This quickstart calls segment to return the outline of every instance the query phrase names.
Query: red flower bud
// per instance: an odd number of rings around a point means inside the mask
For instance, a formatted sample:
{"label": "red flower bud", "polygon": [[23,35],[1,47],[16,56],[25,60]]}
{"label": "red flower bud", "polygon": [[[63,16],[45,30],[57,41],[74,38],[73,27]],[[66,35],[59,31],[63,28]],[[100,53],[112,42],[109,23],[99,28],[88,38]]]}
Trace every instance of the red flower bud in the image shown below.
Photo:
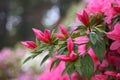
{"label": "red flower bud", "polygon": [[60,24],[60,26],[59,24],[60,30],[65,37],[69,36],[68,35],[67,29],[63,26],[65,25]]}
{"label": "red flower bud", "polygon": [[60,34],[56,33],[55,36],[56,37],[60,39],[64,39],[66,37],[62,34]]}
{"label": "red flower bud", "polygon": [[33,31],[36,36],[37,39],[44,42],[48,43],[49,41],[46,37],[44,33],[41,31],[37,29],[33,28],[32,29]]}
{"label": "red flower bud", "polygon": [[89,24],[89,17],[86,11],[84,9],[82,14],[78,13],[77,14],[77,18],[86,26],[90,25]]}
{"label": "red flower bud", "polygon": [[46,38],[50,41],[51,41],[51,35],[50,30],[46,29],[45,28],[44,33]]}
{"label": "red flower bud", "polygon": [[71,53],[72,53],[74,45],[73,44],[72,38],[69,38],[67,42],[67,48],[70,54]]}
{"label": "red flower bud", "polygon": [[36,43],[32,41],[22,41],[21,44],[28,48],[33,49],[37,47]]}

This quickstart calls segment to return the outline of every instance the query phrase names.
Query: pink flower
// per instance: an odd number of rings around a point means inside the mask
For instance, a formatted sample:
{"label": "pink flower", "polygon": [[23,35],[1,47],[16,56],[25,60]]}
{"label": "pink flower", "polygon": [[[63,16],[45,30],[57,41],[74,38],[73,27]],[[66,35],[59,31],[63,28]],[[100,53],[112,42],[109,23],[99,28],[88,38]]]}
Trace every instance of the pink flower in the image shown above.
{"label": "pink flower", "polygon": [[33,49],[37,47],[36,43],[32,41],[22,41],[21,44],[28,48]]}
{"label": "pink flower", "polygon": [[104,74],[108,76],[115,77],[116,77],[117,73],[112,71],[105,71]]}
{"label": "pink flower", "polygon": [[51,39],[50,35],[50,31],[46,29],[44,32],[44,33],[41,31],[37,29],[33,28],[32,29],[35,34],[37,39],[46,43],[49,43]]}
{"label": "pink flower", "polygon": [[[68,74],[66,74],[62,76],[61,77],[62,72],[65,68],[65,63],[61,61],[59,65],[53,69],[52,70],[51,72],[49,69],[48,69],[44,71],[38,78],[37,80],[70,80]],[[77,76],[78,75],[73,73],[74,76],[71,76],[71,79],[74,80],[79,80]],[[48,66],[46,67],[48,68]]]}
{"label": "pink flower", "polygon": [[119,53],[120,49],[120,24],[118,22],[114,27],[114,29],[110,32],[107,33],[107,37],[115,41],[111,44],[110,49],[113,50],[118,50],[119,54],[120,52]]}
{"label": "pink flower", "polygon": [[106,76],[102,74],[96,74],[98,75],[94,75],[91,79],[92,80],[107,80]]}
{"label": "pink flower", "polygon": [[67,29],[63,26],[65,25],[60,24],[59,27],[60,27],[60,31],[61,31],[63,35],[67,37],[68,35]]}
{"label": "pink flower", "polygon": [[82,13],[83,14],[77,13],[77,17],[84,25],[89,26],[89,17],[86,11],[84,9]]}
{"label": "pink flower", "polygon": [[109,63],[110,64],[116,68],[117,70],[120,69],[120,63],[119,65],[120,61],[120,54],[116,51],[107,51],[105,58],[106,56],[106,58]]}

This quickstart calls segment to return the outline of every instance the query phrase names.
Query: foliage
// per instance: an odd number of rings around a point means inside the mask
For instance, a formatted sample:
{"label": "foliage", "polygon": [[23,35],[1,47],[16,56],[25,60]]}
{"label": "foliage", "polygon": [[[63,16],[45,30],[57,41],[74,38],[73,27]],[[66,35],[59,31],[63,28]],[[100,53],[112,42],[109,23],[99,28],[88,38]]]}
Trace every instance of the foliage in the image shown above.
{"label": "foliage", "polygon": [[[34,58],[34,56],[40,55],[42,51],[47,50],[50,52],[46,55],[41,64],[45,62],[48,58],[53,58],[53,61],[51,65],[51,70],[55,67],[59,65],[61,61],[65,61],[65,68],[62,73],[63,76],[66,72],[71,78],[72,73],[77,72],[78,75],[84,80],[84,79],[93,80],[99,80],[103,78],[103,80],[105,80],[110,79],[108,80],[116,79],[120,79],[120,72],[119,74],[120,67],[119,62],[120,64],[120,31],[119,33],[120,27],[120,16],[116,16],[120,14],[120,1],[118,0],[115,1],[111,0],[97,0],[99,1],[92,0],[88,5],[88,7],[84,9],[81,13],[77,11],[77,20],[74,22],[75,26],[73,26],[72,30],[68,31],[64,26],[64,25],[59,24],[60,33],[56,33],[52,32],[51,34],[50,30],[45,29],[44,32],[41,31],[37,29],[33,29],[33,31],[36,37],[37,40],[34,44],[33,42],[29,43],[26,41],[22,44],[29,48],[33,50],[33,54],[30,58]],[[28,58],[28,59],[26,61],[30,59]],[[108,11],[109,13],[106,12]]]}

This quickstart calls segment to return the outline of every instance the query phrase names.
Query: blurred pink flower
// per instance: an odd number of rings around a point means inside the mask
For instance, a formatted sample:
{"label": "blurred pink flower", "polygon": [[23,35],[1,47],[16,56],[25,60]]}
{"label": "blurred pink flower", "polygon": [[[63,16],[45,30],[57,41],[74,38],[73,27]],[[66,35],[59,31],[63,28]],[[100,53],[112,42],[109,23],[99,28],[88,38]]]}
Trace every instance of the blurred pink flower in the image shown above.
{"label": "blurred pink flower", "polygon": [[1,50],[0,55],[0,62],[3,62],[4,58],[5,59],[10,55],[11,51],[10,49],[6,48],[5,48]]}
{"label": "blurred pink flower", "polygon": [[120,24],[118,22],[114,27],[114,29],[110,32],[107,33],[107,37],[113,40],[115,41],[111,44],[110,49],[113,50],[118,50],[118,53],[120,53]]}
{"label": "blurred pink flower", "polygon": [[62,71],[64,70],[65,66],[64,62],[61,62],[56,68],[51,71],[49,70],[47,70],[40,75],[37,80],[69,80],[69,78],[67,74],[66,74],[62,76],[61,75]]}
{"label": "blurred pink flower", "polygon": [[[38,78],[37,80],[70,80],[68,74],[66,73],[65,75],[61,76],[62,72],[65,68],[65,63],[61,61],[59,65],[53,69],[52,70],[51,72],[49,69],[48,69],[42,73]],[[73,73],[71,77],[71,80],[79,80],[77,74],[75,73]],[[46,67],[48,68],[48,66]]]}
{"label": "blurred pink flower", "polygon": [[91,79],[92,80],[107,80],[106,76],[102,74],[96,74],[98,75],[94,75]]}

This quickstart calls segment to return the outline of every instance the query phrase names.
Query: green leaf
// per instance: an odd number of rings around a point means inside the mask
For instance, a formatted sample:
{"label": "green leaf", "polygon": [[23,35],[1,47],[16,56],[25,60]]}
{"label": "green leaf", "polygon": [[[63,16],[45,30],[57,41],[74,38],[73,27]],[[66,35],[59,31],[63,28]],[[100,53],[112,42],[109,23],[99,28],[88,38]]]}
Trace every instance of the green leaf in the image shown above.
{"label": "green leaf", "polygon": [[60,48],[58,51],[58,55],[63,54],[64,51],[65,53],[66,47],[67,46]]}
{"label": "green leaf", "polygon": [[60,61],[60,60],[57,59],[53,61],[50,67],[50,72],[55,64],[56,66],[59,65]]}
{"label": "green leaf", "polygon": [[99,40],[100,41],[97,41],[95,45],[92,45],[92,48],[99,60],[102,62],[103,58],[104,58],[104,54],[106,49],[105,50],[105,46],[104,42]]}
{"label": "green leaf", "polygon": [[94,33],[96,32],[91,32],[88,36],[90,40],[92,48],[99,60],[102,62],[103,58],[104,58],[104,54],[106,49],[105,44],[103,40],[101,40],[101,35],[99,34]]}
{"label": "green leaf", "polygon": [[49,58],[49,54],[45,56],[42,60],[40,64],[41,65]]}
{"label": "green leaf", "polygon": [[26,58],[23,62],[23,64],[27,62],[28,60],[32,59],[32,56],[34,55],[30,55],[30,56]]}
{"label": "green leaf", "polygon": [[36,43],[38,47],[41,43],[36,37]]}
{"label": "green leaf", "polygon": [[88,34],[88,36],[90,40],[92,43],[92,44],[96,44],[96,43],[98,39],[98,35],[94,32],[92,32]]}
{"label": "green leaf", "polygon": [[68,73],[70,75],[75,71],[74,66],[74,64],[70,62],[66,63],[66,66],[62,73],[62,77],[65,73]]}
{"label": "green leaf", "polygon": [[81,69],[83,74],[89,79],[90,79],[94,72],[94,64],[89,54],[86,54],[85,56],[81,58]]}
{"label": "green leaf", "polygon": [[75,62],[75,67],[77,71],[80,75],[82,74],[81,70],[80,66],[81,68],[81,61],[80,56]]}

